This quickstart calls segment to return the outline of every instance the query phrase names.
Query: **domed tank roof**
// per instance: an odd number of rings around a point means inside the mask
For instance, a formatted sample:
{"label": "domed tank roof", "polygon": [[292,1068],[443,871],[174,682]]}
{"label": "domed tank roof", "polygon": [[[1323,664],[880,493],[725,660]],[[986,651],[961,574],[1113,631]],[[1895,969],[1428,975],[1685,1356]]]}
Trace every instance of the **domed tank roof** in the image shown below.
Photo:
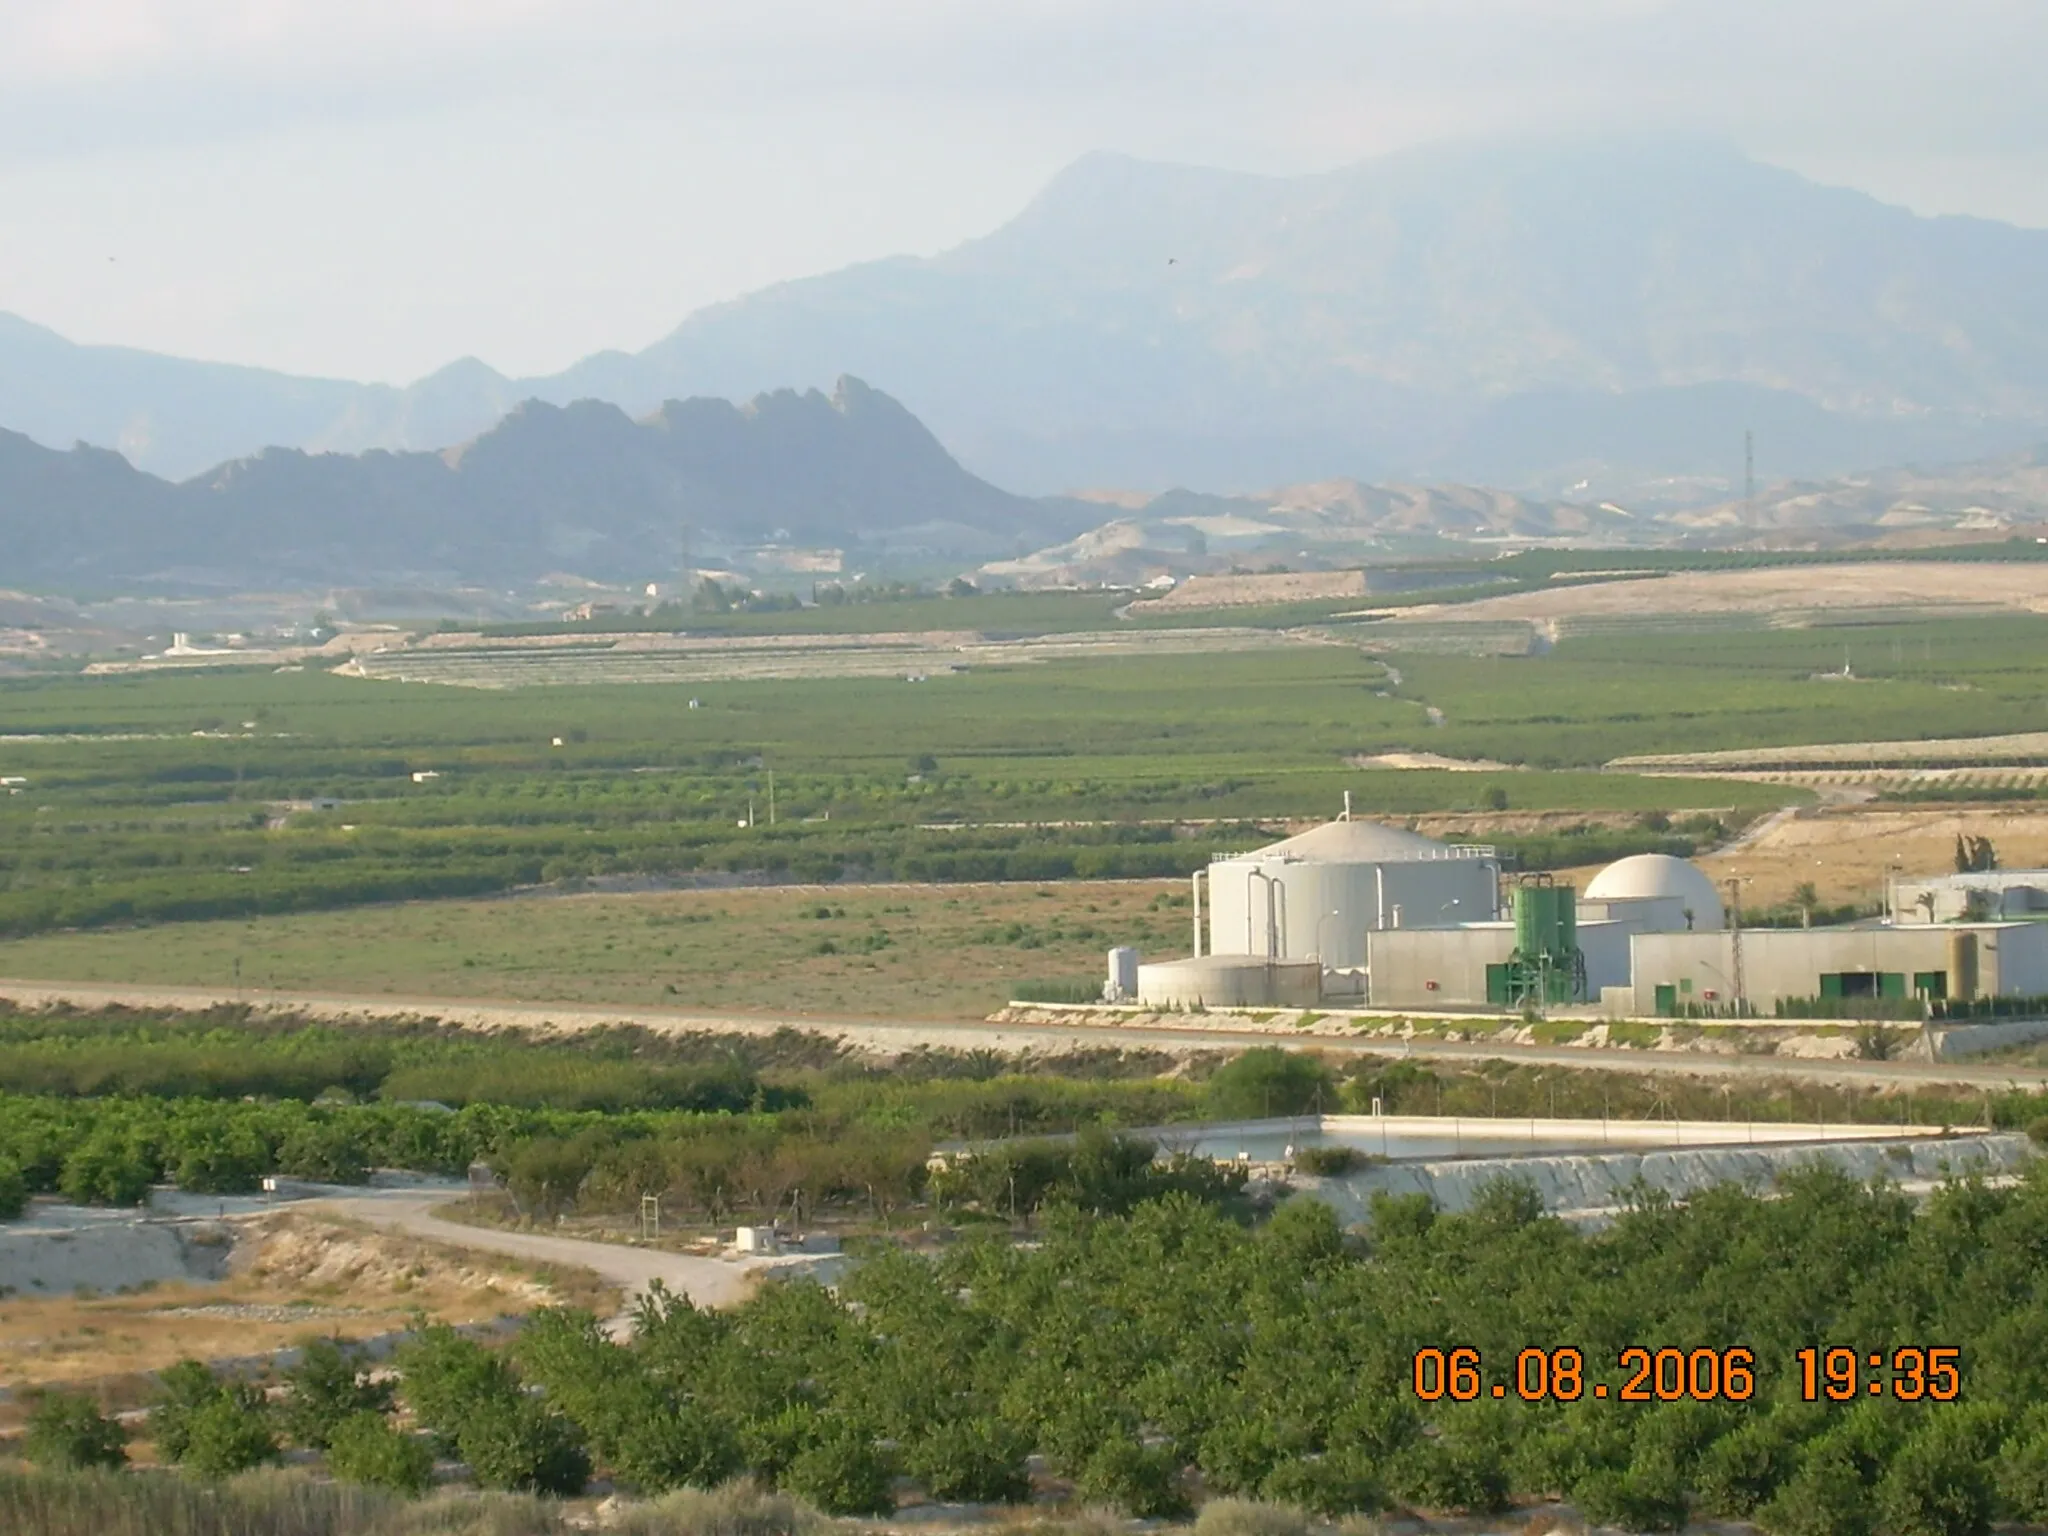
{"label": "domed tank roof", "polygon": [[1650,853],[1631,856],[1609,865],[1593,878],[1583,893],[1587,901],[1615,901],[1678,897],[1691,915],[1694,931],[1710,931],[1723,926],[1723,905],[1710,879],[1691,862],[1666,854]]}
{"label": "domed tank roof", "polygon": [[1406,830],[1362,820],[1337,820],[1257,850],[1253,857],[1281,857],[1328,863],[1395,863],[1448,857],[1451,846]]}

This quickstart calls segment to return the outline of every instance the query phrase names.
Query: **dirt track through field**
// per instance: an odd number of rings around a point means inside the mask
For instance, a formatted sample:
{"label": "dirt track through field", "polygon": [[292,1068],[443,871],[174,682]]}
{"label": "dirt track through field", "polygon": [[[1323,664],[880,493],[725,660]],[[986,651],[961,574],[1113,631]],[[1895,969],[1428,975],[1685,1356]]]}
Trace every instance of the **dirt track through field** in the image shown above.
{"label": "dirt track through field", "polygon": [[456,1223],[433,1215],[434,1208],[447,1202],[446,1193],[429,1195],[369,1196],[323,1201],[317,1208],[380,1228],[445,1245],[507,1256],[527,1262],[587,1269],[621,1290],[630,1301],[646,1294],[654,1282],[704,1308],[733,1306],[745,1299],[759,1273],[773,1266],[768,1260],[727,1260],[640,1247]]}
{"label": "dirt track through field", "polygon": [[409,1015],[473,1027],[575,1032],[610,1025],[633,1025],[659,1031],[768,1034],[787,1029],[824,1034],[879,1053],[899,1053],[921,1047],[1023,1054],[1112,1047],[1192,1054],[1267,1046],[1349,1055],[1467,1061],[1506,1060],[1531,1065],[1650,1074],[1669,1072],[1712,1078],[1759,1078],[1863,1086],[1954,1084],[1998,1090],[2014,1087],[2048,1087],[2048,1070],[2034,1068],[1707,1055],[1703,1053],[1368,1038],[1192,1024],[1103,1026],[965,1020],[906,1023],[870,1018],[812,1015],[728,1014],[610,1006],[517,1004],[479,999],[245,991],[240,994],[200,988],[0,980],[0,997],[27,1009],[54,1005],[189,1010],[245,1005],[342,1022]]}

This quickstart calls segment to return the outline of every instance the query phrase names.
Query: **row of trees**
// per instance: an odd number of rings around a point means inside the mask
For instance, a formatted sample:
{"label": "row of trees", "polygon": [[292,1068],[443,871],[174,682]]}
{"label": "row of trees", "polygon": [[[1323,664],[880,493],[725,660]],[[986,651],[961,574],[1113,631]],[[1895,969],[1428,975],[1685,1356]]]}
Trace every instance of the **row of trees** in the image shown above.
{"label": "row of trees", "polygon": [[[1086,1498],[1150,1517],[1180,1514],[1197,1495],[1250,1494],[1331,1514],[1396,1505],[1485,1514],[1524,1497],[1567,1496],[1595,1523],[1666,1530],[1698,1517],[1753,1521],[1776,1536],[1982,1536],[1996,1520],[2048,1521],[2048,1173],[2000,1189],[1960,1180],[1926,1203],[1816,1167],[1764,1196],[1725,1186],[1680,1207],[1648,1198],[1605,1231],[1587,1235],[1546,1216],[1526,1186],[1496,1184],[1465,1214],[1445,1215],[1419,1199],[1379,1201],[1369,1241],[1345,1235],[1326,1206],[1295,1202],[1260,1225],[1185,1191],[1142,1200],[1120,1215],[1060,1202],[1029,1248],[993,1236],[924,1256],[885,1246],[854,1267],[835,1296],[810,1283],[773,1284],[731,1312],[708,1313],[659,1290],[641,1302],[629,1341],[614,1341],[587,1312],[544,1311],[500,1353],[435,1327],[400,1352],[397,1398],[436,1449],[463,1458],[485,1485],[568,1493],[597,1470],[641,1492],[711,1484],[744,1472],[841,1514],[888,1511],[893,1477],[911,1476],[937,1498],[1000,1502],[1027,1497],[1034,1454]],[[319,1446],[351,1477],[422,1454],[390,1419],[391,1402],[350,1368],[325,1356],[274,1404],[190,1366],[168,1373],[154,1434],[165,1453],[211,1472],[287,1439]],[[1795,1352],[1812,1344],[1875,1352],[1941,1343],[1962,1351],[1961,1401],[1803,1401]],[[1505,1381],[1523,1347],[1581,1349],[1587,1390],[1573,1403],[1418,1401],[1415,1352],[1460,1345],[1479,1350],[1488,1380]],[[1751,1400],[1622,1402],[1619,1354],[1630,1345],[1754,1350],[1758,1380]]]}

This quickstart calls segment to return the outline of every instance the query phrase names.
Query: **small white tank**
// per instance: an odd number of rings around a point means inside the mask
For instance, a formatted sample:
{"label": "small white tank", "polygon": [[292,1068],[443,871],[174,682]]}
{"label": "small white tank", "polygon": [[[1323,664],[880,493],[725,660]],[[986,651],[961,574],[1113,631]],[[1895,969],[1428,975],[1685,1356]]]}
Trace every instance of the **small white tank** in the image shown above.
{"label": "small white tank", "polygon": [[1310,1008],[1321,1002],[1323,967],[1317,960],[1272,960],[1245,956],[1211,955],[1143,965],[1138,970],[1137,995],[1142,1004],[1171,1007],[1292,1006]]}
{"label": "small white tank", "polygon": [[1135,947],[1121,946],[1110,949],[1107,954],[1107,979],[1104,996],[1109,1002],[1128,1002],[1137,1000],[1139,985],[1140,953]]}

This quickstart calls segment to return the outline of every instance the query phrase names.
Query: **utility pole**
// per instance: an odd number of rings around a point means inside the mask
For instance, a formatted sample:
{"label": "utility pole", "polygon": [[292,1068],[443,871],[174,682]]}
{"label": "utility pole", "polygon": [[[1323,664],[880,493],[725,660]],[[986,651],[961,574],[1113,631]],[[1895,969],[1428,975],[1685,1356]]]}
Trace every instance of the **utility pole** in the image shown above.
{"label": "utility pole", "polygon": [[1740,877],[1730,877],[1726,882],[1729,895],[1728,907],[1731,941],[1731,977],[1737,1016],[1746,998],[1742,938],[1740,899]]}

